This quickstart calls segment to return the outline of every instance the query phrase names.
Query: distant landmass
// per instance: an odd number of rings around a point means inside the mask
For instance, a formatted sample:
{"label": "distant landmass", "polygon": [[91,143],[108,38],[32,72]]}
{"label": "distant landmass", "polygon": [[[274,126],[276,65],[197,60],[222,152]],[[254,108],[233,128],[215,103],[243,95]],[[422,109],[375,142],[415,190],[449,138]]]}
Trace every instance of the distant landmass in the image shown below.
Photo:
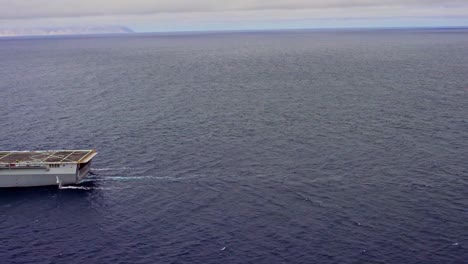
{"label": "distant landmass", "polygon": [[94,34],[108,34],[131,33],[135,32],[129,28],[122,26],[83,26],[81,27],[68,27],[46,28],[0,28],[0,37],[28,36],[42,36],[65,35],[71,35]]}

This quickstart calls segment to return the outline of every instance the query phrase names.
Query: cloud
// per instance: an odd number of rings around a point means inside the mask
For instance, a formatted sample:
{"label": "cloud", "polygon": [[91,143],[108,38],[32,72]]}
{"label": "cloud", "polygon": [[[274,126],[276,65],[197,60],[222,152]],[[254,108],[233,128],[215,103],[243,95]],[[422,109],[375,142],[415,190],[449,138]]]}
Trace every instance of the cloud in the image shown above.
{"label": "cloud", "polygon": [[[346,16],[346,14],[358,14],[369,9],[378,10],[392,10],[404,8],[417,9],[427,9],[438,10],[442,16],[449,10],[468,6],[467,0],[342,0],[243,0],[231,1],[205,0],[83,0],[0,0],[0,20],[15,19],[26,19],[64,17],[116,16],[121,15],[142,15],[168,13],[219,12],[225,12],[277,10],[306,10],[325,11],[329,9],[337,9],[341,11],[340,16]],[[391,12],[387,15],[399,15]]]}
{"label": "cloud", "polygon": [[283,28],[346,27],[410,26],[468,26],[468,0],[239,0],[233,1],[211,0],[0,0],[0,28],[60,27],[65,26],[110,25],[124,25],[141,32],[152,31],[218,30],[233,29]]}

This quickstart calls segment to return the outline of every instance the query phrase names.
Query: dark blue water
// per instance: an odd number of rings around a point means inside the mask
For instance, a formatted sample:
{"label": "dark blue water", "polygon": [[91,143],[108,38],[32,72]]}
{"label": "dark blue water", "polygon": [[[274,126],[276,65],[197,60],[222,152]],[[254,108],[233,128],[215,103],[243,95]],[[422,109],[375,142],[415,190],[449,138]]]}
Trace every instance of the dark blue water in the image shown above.
{"label": "dark blue water", "polygon": [[290,32],[206,34],[84,38],[12,39],[0,41],[0,150],[95,148],[100,152],[94,161],[94,175],[79,189],[36,188],[0,190],[0,263],[468,263],[468,31],[425,30],[421,31]]}

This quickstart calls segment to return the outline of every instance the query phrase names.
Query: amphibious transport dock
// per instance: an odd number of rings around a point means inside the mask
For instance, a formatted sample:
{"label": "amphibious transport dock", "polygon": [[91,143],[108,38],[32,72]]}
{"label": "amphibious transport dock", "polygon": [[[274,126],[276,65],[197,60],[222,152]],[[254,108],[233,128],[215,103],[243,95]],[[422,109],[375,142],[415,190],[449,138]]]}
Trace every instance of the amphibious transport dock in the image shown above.
{"label": "amphibious transport dock", "polygon": [[47,151],[0,151],[0,187],[23,187],[78,184],[89,175],[92,159],[98,153],[94,150],[49,150]]}

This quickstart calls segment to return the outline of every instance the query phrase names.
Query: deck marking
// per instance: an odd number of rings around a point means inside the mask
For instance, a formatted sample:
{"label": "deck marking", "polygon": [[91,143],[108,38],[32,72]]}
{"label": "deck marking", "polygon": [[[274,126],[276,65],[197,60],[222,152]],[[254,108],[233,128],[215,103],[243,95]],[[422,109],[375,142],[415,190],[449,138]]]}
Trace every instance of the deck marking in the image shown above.
{"label": "deck marking", "polygon": [[58,162],[62,162],[70,156],[76,152],[74,151],[73,151],[61,160]]}
{"label": "deck marking", "polygon": [[14,152],[10,152],[0,158],[0,160],[12,154]]}

